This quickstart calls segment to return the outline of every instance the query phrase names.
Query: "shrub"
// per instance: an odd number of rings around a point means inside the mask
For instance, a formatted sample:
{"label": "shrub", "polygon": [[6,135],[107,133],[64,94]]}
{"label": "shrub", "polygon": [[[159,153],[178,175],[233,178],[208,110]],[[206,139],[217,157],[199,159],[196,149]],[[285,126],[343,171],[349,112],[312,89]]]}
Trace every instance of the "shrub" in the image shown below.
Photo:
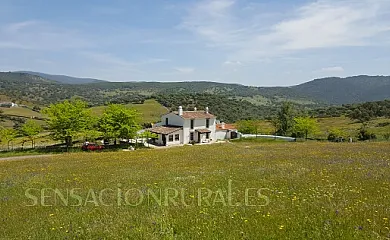
{"label": "shrub", "polygon": [[346,133],[340,129],[336,128],[333,128],[329,130],[329,133],[327,139],[330,141],[334,141],[332,142],[339,141],[341,139],[343,139],[346,135]]}
{"label": "shrub", "polygon": [[386,140],[387,142],[390,138],[390,133],[385,133],[383,136]]}
{"label": "shrub", "polygon": [[361,141],[371,140],[376,139],[376,135],[368,130],[364,127],[362,127],[359,131],[358,136],[358,140]]}

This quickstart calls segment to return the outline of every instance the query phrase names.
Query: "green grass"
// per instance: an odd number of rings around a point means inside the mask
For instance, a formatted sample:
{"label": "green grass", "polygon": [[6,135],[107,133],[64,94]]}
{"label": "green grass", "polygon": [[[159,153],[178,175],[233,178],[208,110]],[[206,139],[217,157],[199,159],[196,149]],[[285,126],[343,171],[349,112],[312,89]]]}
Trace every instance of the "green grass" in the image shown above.
{"label": "green grass", "polygon": [[[168,110],[156,101],[152,99],[151,99],[144,101],[144,104],[129,104],[125,106],[131,107],[136,109],[141,113],[142,121],[146,123],[151,122],[156,122],[160,121],[160,116],[168,112]],[[95,107],[91,108],[93,114],[97,116],[101,116],[105,110],[106,106],[97,106],[99,107]]]}
{"label": "green grass", "polygon": [[0,108],[4,113],[6,115],[11,115],[23,117],[27,118],[36,117],[42,118],[43,117],[42,114],[39,113],[31,110],[31,109],[20,107],[14,107],[12,108]]}
{"label": "green grass", "polygon": [[[390,213],[390,143],[344,143],[340,144],[326,143],[252,143],[242,142],[233,144],[219,144],[203,146],[192,146],[159,150],[110,153],[81,153],[58,155],[47,158],[9,161],[0,161],[0,236],[4,238],[27,239],[215,239],[386,239],[390,237],[389,225]],[[175,198],[177,206],[172,203],[159,205],[153,198],[148,205],[146,200],[138,206],[125,206],[125,192],[130,189],[128,199],[132,204],[138,200],[138,189],[143,193],[153,191],[159,197],[158,189],[185,189],[183,196],[188,206],[184,206],[179,198]],[[29,194],[41,197],[40,188],[53,188],[66,195],[66,189],[74,189],[81,198],[82,206],[69,206],[79,204],[78,199],[70,198],[68,205],[58,198],[56,204],[53,190],[45,189],[43,202],[54,206],[42,206],[40,197],[36,206],[28,206],[35,202],[24,193],[29,188],[37,188]],[[207,188],[212,191],[209,206],[201,193],[199,206],[197,189]],[[114,206],[102,206],[100,200],[96,198],[97,206],[93,203],[92,192],[99,196],[100,190],[112,188],[101,196],[105,204]],[[231,179],[232,205],[228,207],[228,187]],[[245,188],[250,192],[250,204],[244,204]],[[259,199],[253,193],[263,187]],[[117,199],[123,201],[118,205]]]}

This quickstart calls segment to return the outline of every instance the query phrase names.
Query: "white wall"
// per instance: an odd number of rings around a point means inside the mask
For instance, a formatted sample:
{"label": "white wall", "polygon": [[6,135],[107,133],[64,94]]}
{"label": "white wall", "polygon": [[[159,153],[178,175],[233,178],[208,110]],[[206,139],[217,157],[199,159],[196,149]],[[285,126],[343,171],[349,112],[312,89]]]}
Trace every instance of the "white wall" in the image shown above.
{"label": "white wall", "polygon": [[[178,131],[177,131],[173,133],[166,136],[167,144],[167,146],[176,145],[182,144],[182,140],[183,132],[184,131],[180,130]],[[179,139],[177,142],[175,139],[175,135],[177,134],[179,135]],[[173,136],[173,140],[171,143],[169,140],[169,136]]]}
{"label": "white wall", "polygon": [[[197,131],[196,133],[195,130],[198,129],[207,129],[211,130],[209,139],[213,142],[217,140],[216,131],[216,119],[210,119],[209,124],[209,128],[206,128],[206,119],[194,119],[194,129],[190,129],[191,123],[191,119],[185,119],[183,127],[183,132],[184,144],[186,144],[190,143],[190,132],[194,132],[194,141],[198,141]],[[204,135],[204,140],[205,138],[205,133]]]}
{"label": "white wall", "polygon": [[219,140],[224,140],[228,138],[228,135],[227,130],[219,130],[221,131],[217,131],[216,134],[216,139]]}
{"label": "white wall", "polygon": [[[190,143],[190,132],[194,132],[194,140],[197,141],[197,135],[195,131],[197,129],[206,129],[206,119],[194,119],[194,129],[190,129],[190,125],[191,121],[190,119],[184,119],[176,114],[174,113],[169,113],[167,114],[162,116],[161,119],[161,125],[165,126],[166,118],[168,118],[168,124],[170,125],[179,126],[183,126],[183,131],[181,131],[180,138],[181,136],[180,143],[182,144],[186,144]],[[216,119],[210,119],[209,122],[210,137],[210,140],[213,141],[213,142],[217,140],[216,129]],[[162,140],[161,138],[161,142],[162,144]]]}
{"label": "white wall", "polygon": [[184,120],[184,119],[177,115],[173,113],[169,113],[167,114],[162,116],[161,118],[161,122],[164,126],[166,122],[166,118],[168,118],[168,125],[181,126],[183,126]]}
{"label": "white wall", "polygon": [[[179,130],[171,134],[166,135],[166,144],[167,146],[174,145],[183,144],[182,140],[183,132],[182,130]],[[163,134],[158,134],[158,139],[156,139],[156,143],[161,145],[163,144],[162,135]],[[173,142],[169,142],[169,135],[173,135]],[[179,134],[179,139],[177,142],[175,139],[175,135],[178,134]]]}

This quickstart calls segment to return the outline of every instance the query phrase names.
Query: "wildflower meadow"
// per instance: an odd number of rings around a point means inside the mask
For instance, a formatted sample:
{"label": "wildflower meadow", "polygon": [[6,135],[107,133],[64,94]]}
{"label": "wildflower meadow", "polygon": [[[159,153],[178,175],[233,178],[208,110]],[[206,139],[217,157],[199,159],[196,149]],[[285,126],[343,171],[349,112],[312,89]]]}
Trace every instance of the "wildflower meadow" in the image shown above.
{"label": "wildflower meadow", "polygon": [[41,158],[0,161],[0,238],[23,239],[385,239],[390,238],[390,143],[279,143],[237,142],[154,150],[141,150],[132,152],[72,153]]}

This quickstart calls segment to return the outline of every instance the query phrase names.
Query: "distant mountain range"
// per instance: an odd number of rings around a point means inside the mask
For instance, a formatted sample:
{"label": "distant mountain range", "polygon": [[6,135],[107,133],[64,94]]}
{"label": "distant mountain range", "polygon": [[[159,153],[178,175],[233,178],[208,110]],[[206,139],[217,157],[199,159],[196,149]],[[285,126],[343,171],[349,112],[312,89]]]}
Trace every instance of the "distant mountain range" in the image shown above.
{"label": "distant mountain range", "polygon": [[15,73],[25,73],[33,75],[39,76],[46,79],[52,80],[59,83],[68,84],[83,84],[90,83],[105,82],[104,80],[100,80],[91,78],[80,78],[63,75],[53,75],[44,73],[28,71],[18,71]]}
{"label": "distant mountain range", "polygon": [[219,95],[238,100],[245,100],[252,104],[262,106],[272,106],[286,100],[309,106],[318,105],[337,105],[390,99],[390,76],[359,76],[344,78],[328,78],[318,79],[295,86],[287,87],[258,87],[212,82],[111,82],[88,78],[80,78],[58,75],[23,71],[21,72],[0,72],[0,94],[45,105],[49,103],[77,96],[82,97],[94,105],[110,102],[114,99],[122,99],[119,101],[126,101],[126,99],[137,99],[146,98],[157,94],[178,94],[195,93]]}

